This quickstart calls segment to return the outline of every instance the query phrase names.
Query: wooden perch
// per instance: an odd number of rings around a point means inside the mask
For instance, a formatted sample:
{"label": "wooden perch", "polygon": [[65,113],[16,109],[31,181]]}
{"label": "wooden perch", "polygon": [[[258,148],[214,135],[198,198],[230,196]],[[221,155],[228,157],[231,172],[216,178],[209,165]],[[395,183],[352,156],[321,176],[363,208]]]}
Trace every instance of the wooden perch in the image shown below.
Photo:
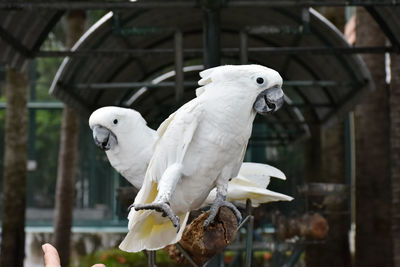
{"label": "wooden perch", "polygon": [[[204,221],[208,218],[209,212],[203,213],[198,217],[188,226],[187,226],[179,243],[191,257],[197,265],[202,265],[204,263],[216,254],[222,252],[234,239],[236,235],[238,224],[236,217],[230,209],[226,207],[222,207],[215,218],[214,223],[209,225],[205,231],[203,228]],[[169,253],[170,257],[181,263],[188,263],[175,245],[169,245],[165,250]]]}

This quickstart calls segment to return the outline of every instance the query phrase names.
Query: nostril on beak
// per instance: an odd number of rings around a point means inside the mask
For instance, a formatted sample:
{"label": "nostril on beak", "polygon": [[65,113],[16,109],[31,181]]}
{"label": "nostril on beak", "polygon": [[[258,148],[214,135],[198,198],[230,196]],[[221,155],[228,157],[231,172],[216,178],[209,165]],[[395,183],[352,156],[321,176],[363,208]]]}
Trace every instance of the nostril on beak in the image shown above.
{"label": "nostril on beak", "polygon": [[107,148],[109,139],[110,137],[108,134],[107,137],[101,144],[103,148]]}
{"label": "nostril on beak", "polygon": [[269,103],[267,102],[268,109],[269,107],[271,110],[275,110],[276,106],[274,103]]}

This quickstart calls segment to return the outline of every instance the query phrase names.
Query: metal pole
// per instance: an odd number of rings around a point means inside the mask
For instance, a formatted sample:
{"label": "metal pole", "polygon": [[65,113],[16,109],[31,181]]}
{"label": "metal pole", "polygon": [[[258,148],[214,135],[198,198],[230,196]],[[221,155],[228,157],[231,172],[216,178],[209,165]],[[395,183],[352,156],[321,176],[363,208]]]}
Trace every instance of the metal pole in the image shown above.
{"label": "metal pole", "polygon": [[[40,1],[35,2],[21,1],[2,1],[0,4],[0,9],[42,9],[65,10],[83,9],[86,10],[120,10],[146,8],[194,8],[198,6],[198,1],[159,1],[155,2],[141,1],[134,2],[124,1],[119,2],[115,1],[95,1],[91,2],[87,1],[76,1],[72,2],[62,1]],[[400,4],[400,1],[396,0],[365,0],[361,1],[335,0],[330,1],[312,0],[280,0],[258,1],[249,1],[227,1],[226,6],[231,7],[294,7],[325,6],[395,6]]]}
{"label": "metal pole", "polygon": [[148,251],[148,266],[151,267],[156,267],[156,251]]}
{"label": "metal pole", "polygon": [[[121,82],[99,83],[84,83],[72,84],[64,87],[68,89],[91,90],[107,90],[130,89],[140,87],[156,88],[167,87],[172,87],[176,86],[176,82],[167,81],[165,82],[156,83],[148,82]],[[359,83],[344,81],[341,82],[332,80],[285,80],[282,86],[289,87],[341,87],[362,86],[364,83]],[[184,87],[197,86],[197,81],[187,81],[182,83]],[[43,103],[44,106],[46,103]]]}
{"label": "metal pole", "polygon": [[251,205],[251,200],[249,199],[247,199],[246,204],[246,211],[249,217],[249,220],[247,225],[246,244],[246,250],[245,267],[251,267],[252,258],[253,254],[253,238],[254,220],[254,216],[251,215],[252,206]]}
{"label": "metal pole", "polygon": [[246,32],[245,31],[241,31],[239,35],[240,41],[240,64],[247,64],[248,62],[248,37]]}
{"label": "metal pole", "polygon": [[175,244],[178,249],[184,256],[192,265],[192,266],[197,267],[198,267],[200,266],[196,264],[192,258],[186,251],[179,243],[179,242]]}
{"label": "metal pole", "polygon": [[180,103],[182,101],[184,90],[184,82],[183,61],[183,39],[182,32],[178,29],[175,33],[174,39],[175,51],[175,74],[176,72],[175,79],[175,97],[176,103]]}
{"label": "metal pole", "polygon": [[203,27],[203,36],[204,50],[203,54],[204,60],[203,58],[205,68],[214,67],[220,65],[221,52],[220,41],[220,10],[216,7],[211,8],[204,8]]}
{"label": "metal pole", "polygon": [[[364,47],[319,47],[248,47],[248,53],[279,54],[294,54],[305,53],[314,55],[337,54],[369,54],[390,53],[397,52],[397,48],[390,46]],[[50,51],[42,50],[32,54],[32,57],[105,57],[128,56],[136,55],[137,56],[142,56],[146,54],[150,54],[153,56],[162,56],[162,55],[174,53],[174,49],[164,48],[159,48],[157,49],[121,49],[117,50],[107,49],[87,50],[65,51]],[[203,53],[204,61],[211,66],[217,66],[220,62],[220,57],[221,53],[228,55],[236,55],[240,52],[238,48],[220,48],[219,32],[216,36],[215,29],[206,32],[204,28],[204,49],[192,48],[183,49],[184,54],[192,56],[197,56]],[[215,19],[216,15],[212,15],[213,19]],[[204,17],[209,17],[208,15]]]}

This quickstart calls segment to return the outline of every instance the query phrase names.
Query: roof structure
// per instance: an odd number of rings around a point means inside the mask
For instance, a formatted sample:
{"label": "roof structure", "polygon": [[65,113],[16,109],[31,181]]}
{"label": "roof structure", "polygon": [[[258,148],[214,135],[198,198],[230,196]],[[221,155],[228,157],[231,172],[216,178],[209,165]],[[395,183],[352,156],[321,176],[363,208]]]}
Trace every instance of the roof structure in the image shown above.
{"label": "roof structure", "polygon": [[[157,8],[108,14],[85,34],[72,50],[76,52],[103,51],[126,51],[127,55],[113,56],[73,57],[65,59],[58,72],[51,88],[51,93],[82,112],[88,114],[98,107],[112,105],[131,107],[141,112],[148,121],[163,120],[183,102],[193,98],[199,71],[203,69],[203,53],[205,33],[203,27],[204,11],[200,8]],[[345,48],[350,47],[337,29],[313,9],[295,8],[271,8],[248,7],[244,8],[224,8],[220,10],[220,27],[221,64],[257,63],[276,69],[285,78],[284,89],[286,96],[286,105],[279,111],[266,119],[269,126],[280,139],[293,140],[309,134],[307,123],[314,123],[328,125],[334,122],[351,109],[365,94],[373,89],[373,84],[366,68],[359,55],[333,53],[322,51],[316,55],[310,48]],[[176,58],[181,52],[184,79],[181,99],[177,100]],[[284,47],[293,47],[303,49],[302,53],[295,53],[289,50],[285,53],[279,53],[275,50]],[[307,122],[302,114],[307,111]],[[265,119],[257,118],[261,123]]]}
{"label": "roof structure", "polygon": [[48,35],[51,30],[60,19],[64,12],[59,10],[50,10],[6,9],[0,9],[0,63],[7,64],[11,67],[18,69],[23,69],[26,67],[28,58],[33,58]]}
{"label": "roof structure", "polygon": [[[206,65],[256,63],[276,69],[284,78],[284,89],[286,96],[286,103],[280,111],[266,119],[257,117],[256,123],[267,123],[272,135],[266,137],[286,141],[293,141],[309,135],[308,125],[312,123],[328,126],[334,123],[361,101],[364,95],[373,89],[373,82],[359,54],[368,53],[396,52],[400,46],[400,20],[397,15],[400,7],[396,1],[300,1],[296,0],[280,1],[159,1],[75,2],[45,1],[35,2],[5,1],[0,3],[0,61],[17,68],[22,68],[30,57],[67,56],[59,70],[51,88],[51,93],[86,115],[98,107],[106,105],[117,105],[135,108],[152,124],[156,125],[187,100],[193,98],[199,71]],[[351,47],[344,39],[341,33],[317,12],[308,6],[335,6],[354,5],[365,6],[378,23],[391,42],[391,47]],[[39,47],[65,10],[73,9],[110,9],[114,10],[93,26],[70,51],[41,51]]]}

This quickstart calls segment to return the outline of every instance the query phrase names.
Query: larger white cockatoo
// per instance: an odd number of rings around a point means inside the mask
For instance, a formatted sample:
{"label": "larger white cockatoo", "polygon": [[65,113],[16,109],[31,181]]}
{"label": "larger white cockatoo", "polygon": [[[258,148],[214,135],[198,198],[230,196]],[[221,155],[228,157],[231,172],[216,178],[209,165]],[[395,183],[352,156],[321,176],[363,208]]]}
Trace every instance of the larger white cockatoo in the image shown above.
{"label": "larger white cockatoo", "polygon": [[129,232],[119,247],[123,250],[133,252],[139,251],[144,249],[155,250],[179,241],[187,221],[189,211],[199,208],[206,199],[212,189],[216,187],[216,197],[210,208],[210,214],[204,224],[205,228],[213,220],[221,206],[230,207],[240,221],[241,216],[236,207],[226,200],[228,184],[228,180],[238,174],[251,133],[253,121],[257,112],[263,114],[276,110],[283,104],[282,78],[276,71],[259,65],[246,65],[244,66],[222,66],[206,70],[200,73],[201,79],[198,84],[202,86],[197,91],[197,97],[183,106],[162,123],[158,130],[159,138],[155,146],[154,152],[146,172],[144,183],[135,200],[129,215]]}
{"label": "larger white cockatoo", "polygon": [[[89,119],[89,125],[93,132],[93,138],[96,144],[100,149],[104,150],[112,166],[137,189],[141,189],[145,175],[146,170],[153,154],[153,149],[155,144],[158,139],[158,135],[156,131],[147,126],[146,122],[139,112],[132,109],[111,106],[100,108],[93,112]],[[236,203],[245,204],[247,199],[252,199],[252,207],[257,207],[259,204],[274,201],[289,201],[293,199],[286,195],[272,191],[266,189],[272,176],[281,179],[286,179],[285,175],[280,170],[266,164],[243,162],[241,168],[237,177],[232,178],[228,185],[227,200]],[[216,196],[216,189],[214,188],[210,193],[203,205],[211,205]]]}

